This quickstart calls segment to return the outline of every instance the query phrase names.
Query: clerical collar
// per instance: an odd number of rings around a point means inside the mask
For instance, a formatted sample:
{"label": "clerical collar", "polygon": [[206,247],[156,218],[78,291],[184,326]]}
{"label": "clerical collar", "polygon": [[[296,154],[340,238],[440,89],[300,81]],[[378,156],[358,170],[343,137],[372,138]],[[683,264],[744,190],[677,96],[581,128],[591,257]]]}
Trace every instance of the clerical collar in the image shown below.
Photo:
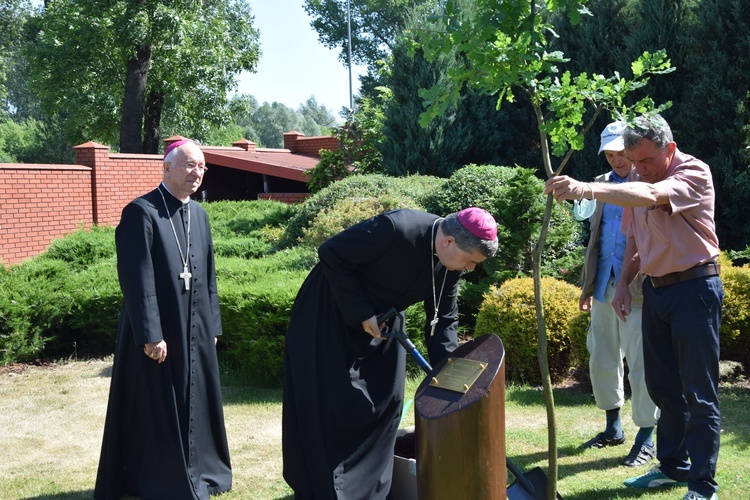
{"label": "clerical collar", "polygon": [[187,202],[183,202],[172,193],[168,188],[164,182],[160,183],[160,187],[163,187],[166,192],[179,203],[184,206],[185,205],[186,205],[191,201],[189,197]]}

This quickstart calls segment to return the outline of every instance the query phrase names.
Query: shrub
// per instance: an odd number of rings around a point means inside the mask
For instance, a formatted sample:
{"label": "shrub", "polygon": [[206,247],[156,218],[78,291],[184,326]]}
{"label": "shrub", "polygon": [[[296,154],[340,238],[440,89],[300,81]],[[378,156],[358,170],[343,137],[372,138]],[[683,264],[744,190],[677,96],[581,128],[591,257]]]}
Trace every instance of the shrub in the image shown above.
{"label": "shrub", "polygon": [[285,226],[296,211],[296,206],[270,200],[258,200],[254,201],[222,201],[202,204],[208,213],[214,243],[215,257],[227,257],[256,258],[273,252],[276,248]]}
{"label": "shrub", "polygon": [[77,273],[72,276],[69,285],[73,306],[65,322],[66,326],[64,333],[60,335],[54,344],[49,346],[51,354],[69,352],[73,345],[78,353],[113,353],[119,323],[122,295],[117,274],[116,257],[113,256],[93,264],[84,272]]}
{"label": "shrub", "polygon": [[90,230],[80,229],[62,238],[55,240],[40,258],[58,260],[70,265],[75,270],[84,269],[102,259],[108,259],[116,254],[114,238],[115,228],[106,226],[92,226]]}
{"label": "shrub", "polygon": [[[541,377],[537,357],[538,336],[533,283],[532,278],[517,278],[506,281],[499,289],[493,287],[487,295],[478,313],[475,331],[476,336],[492,333],[498,335],[503,342],[506,355],[506,373],[509,380],[525,383],[541,384]],[[572,285],[553,278],[543,277],[542,282],[542,296],[546,327],[550,375],[553,382],[559,381],[568,374],[571,363],[571,351],[569,335],[570,325],[580,313],[578,309],[579,290]]]}
{"label": "shrub", "polygon": [[297,245],[304,238],[304,231],[310,227],[316,217],[321,211],[326,212],[332,210],[338,202],[346,198],[363,199],[382,196],[386,194],[396,197],[405,196],[411,199],[420,209],[427,194],[443,184],[444,180],[435,177],[421,176],[394,178],[378,174],[354,175],[334,183],[310,197],[298,207],[296,214],[290,219],[280,245],[283,249]]}
{"label": "shrub", "polygon": [[278,252],[261,259],[224,258],[217,261],[217,277],[223,330],[224,334],[220,341],[221,354],[229,364],[239,367],[255,384],[275,385],[281,382],[283,371],[284,340],[292,305],[301,284],[317,260],[315,251],[296,248]]}
{"label": "shrub", "polygon": [[37,261],[30,261],[22,266],[16,266],[6,270],[0,266],[0,334],[0,364],[30,361],[41,355],[46,343],[59,331],[72,306],[72,300],[70,294],[70,266],[60,260],[41,259]]}
{"label": "shrub", "polygon": [[407,196],[391,195],[387,194],[383,196],[363,198],[347,198],[340,200],[330,209],[322,209],[316,216],[308,228],[304,229],[301,244],[317,248],[327,239],[349,227],[383,212],[400,208],[420,209],[417,203]]}
{"label": "shrub", "polygon": [[750,369],[750,306],[750,266],[735,267],[723,253],[720,259],[722,283],[725,291],[720,332],[721,358],[745,363],[745,370]]}
{"label": "shrub", "polygon": [[[425,203],[428,211],[445,215],[473,205],[490,211],[498,224],[499,249],[488,275],[500,270],[529,274],[532,268],[532,252],[538,239],[545,208],[545,197],[543,193],[543,181],[535,177],[533,170],[519,167],[509,167],[489,165],[467,165],[454,173],[447,182],[428,197]],[[554,263],[571,255],[579,256],[581,263],[583,255],[578,244],[580,229],[567,205],[554,204],[552,218],[543,262],[552,261],[546,269],[560,269]],[[577,280],[579,273],[571,269]]]}

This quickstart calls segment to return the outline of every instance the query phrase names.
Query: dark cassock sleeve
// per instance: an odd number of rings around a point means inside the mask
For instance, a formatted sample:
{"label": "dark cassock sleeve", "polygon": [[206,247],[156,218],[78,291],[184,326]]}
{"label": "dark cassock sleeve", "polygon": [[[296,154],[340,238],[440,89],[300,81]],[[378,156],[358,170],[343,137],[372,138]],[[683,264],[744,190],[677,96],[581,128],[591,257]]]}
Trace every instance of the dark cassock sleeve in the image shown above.
{"label": "dark cassock sleeve", "polygon": [[[339,233],[323,243],[318,250],[320,261],[327,279],[331,286],[331,293],[347,325],[354,326],[383,311],[375,311],[371,297],[358,274],[358,269],[379,259],[391,249],[395,235],[393,223],[388,217],[381,215],[362,222]],[[385,269],[381,279],[389,280],[388,271]]]}
{"label": "dark cassock sleeve", "polygon": [[[410,305],[423,301],[426,313],[425,337],[431,362],[437,363],[457,347],[458,306],[456,302],[461,271],[447,271],[432,253],[431,241],[434,224],[438,217],[431,214],[406,210],[397,210],[376,216],[349,228],[324,242],[318,253],[333,297],[347,325],[355,327],[365,320],[393,306],[402,311]],[[430,323],[435,314],[434,299],[440,302],[438,323],[433,336]],[[435,278],[435,294],[433,299],[432,275],[433,265],[436,265]]]}
{"label": "dark cassock sleeve", "polygon": [[159,341],[163,339],[156,289],[156,280],[151,250],[154,239],[153,219],[147,208],[140,204],[131,202],[123,209],[121,219],[116,232],[117,264],[118,274],[123,296],[123,302],[132,325],[133,341],[136,346]]}
{"label": "dark cassock sleeve", "polygon": [[219,336],[223,334],[219,304],[219,300],[217,288],[217,283],[213,242],[208,217],[204,209],[196,203],[196,211],[201,214],[201,236],[207,244],[206,266],[208,279],[208,287],[209,303],[212,321],[211,324],[213,328],[210,332],[213,336]]}

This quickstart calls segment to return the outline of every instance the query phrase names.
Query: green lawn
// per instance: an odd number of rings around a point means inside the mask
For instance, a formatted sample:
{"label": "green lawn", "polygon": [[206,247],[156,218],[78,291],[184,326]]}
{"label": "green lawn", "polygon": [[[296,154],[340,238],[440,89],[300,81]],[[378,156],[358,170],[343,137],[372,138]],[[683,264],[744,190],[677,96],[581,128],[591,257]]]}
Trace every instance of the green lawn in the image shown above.
{"label": "green lawn", "polygon": [[[0,499],[87,499],[92,497],[109,385],[111,359],[56,364],[50,367],[31,367],[19,372],[3,372],[0,379]],[[685,488],[652,493],[626,489],[621,481],[646,469],[632,469],[618,465],[628,450],[635,429],[627,417],[624,421],[629,438],[626,445],[582,452],[577,447],[603,428],[604,414],[594,407],[591,395],[576,388],[555,389],[556,412],[558,427],[559,475],[558,492],[566,499],[589,500],[638,498],[643,496],[652,499],[682,499]],[[281,390],[243,386],[226,377],[224,387],[225,416],[234,473],[233,490],[219,498],[226,499],[289,499],[292,493],[281,477]],[[722,445],[718,467],[721,499],[750,499],[750,421],[747,408],[750,404],[750,389],[734,385],[722,387]],[[506,440],[508,457],[524,470],[539,466],[547,470],[547,425],[543,394],[540,389],[511,386],[506,389]],[[420,380],[409,380],[407,394],[414,394]],[[404,426],[413,424],[413,406],[404,419]],[[630,408],[627,404],[622,415],[628,417]]]}

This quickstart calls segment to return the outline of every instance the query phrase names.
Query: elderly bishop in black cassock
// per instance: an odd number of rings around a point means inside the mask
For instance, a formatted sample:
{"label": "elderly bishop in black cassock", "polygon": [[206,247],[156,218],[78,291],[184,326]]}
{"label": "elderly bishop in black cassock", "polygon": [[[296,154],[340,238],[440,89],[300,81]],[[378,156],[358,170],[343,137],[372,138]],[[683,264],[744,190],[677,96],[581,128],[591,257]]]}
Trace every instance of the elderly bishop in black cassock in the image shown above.
{"label": "elderly bishop in black cassock", "polygon": [[123,299],[103,441],[94,497],[98,499],[117,499],[126,494],[146,499],[202,499],[231,489],[232,475],[225,429],[216,350],[216,337],[222,333],[217,294],[212,241],[206,211],[189,198],[200,186],[206,168],[203,153],[192,141],[180,140],[170,145],[165,152],[163,182],[157,189],[129,203],[124,209],[116,231],[117,265]]}
{"label": "elderly bishop in black cassock", "polygon": [[394,338],[381,339],[376,317],[392,307],[402,310],[423,300],[426,314],[425,335],[430,360],[436,365],[457,347],[458,308],[456,302],[459,278],[464,270],[470,270],[497,251],[497,226],[491,215],[482,209],[471,207],[443,218],[432,214],[410,210],[391,211],[364,221],[330,238],[318,250],[320,261],[305,280],[294,303],[286,338],[282,432],[284,477],[299,499],[339,499],[344,500],[385,499],[390,490],[396,433],[402,410],[405,372],[405,351]]}

